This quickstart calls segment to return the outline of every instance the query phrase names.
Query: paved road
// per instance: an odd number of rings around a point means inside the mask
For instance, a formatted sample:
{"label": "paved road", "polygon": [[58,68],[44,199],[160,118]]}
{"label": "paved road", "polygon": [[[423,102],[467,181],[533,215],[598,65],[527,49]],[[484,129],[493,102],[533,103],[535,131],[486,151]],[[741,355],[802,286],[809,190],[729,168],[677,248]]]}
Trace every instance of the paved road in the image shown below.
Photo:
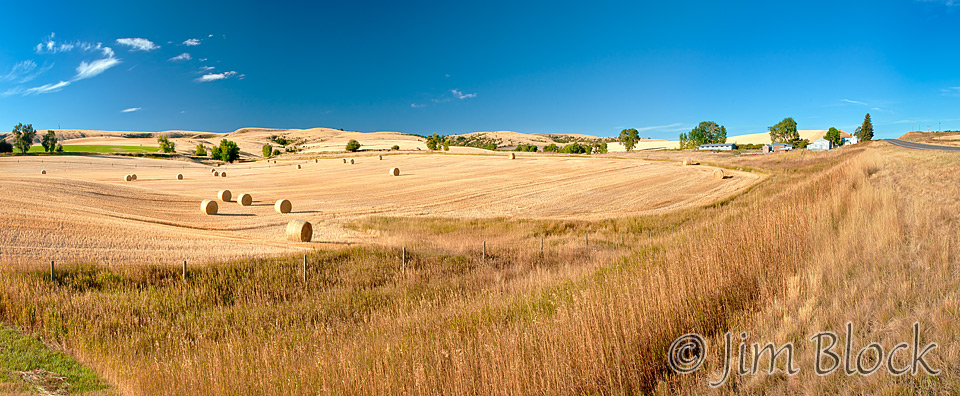
{"label": "paved road", "polygon": [[960,151],[960,146],[949,146],[935,145],[911,142],[898,139],[885,139],[885,141],[897,146],[914,149],[928,150],[949,151]]}

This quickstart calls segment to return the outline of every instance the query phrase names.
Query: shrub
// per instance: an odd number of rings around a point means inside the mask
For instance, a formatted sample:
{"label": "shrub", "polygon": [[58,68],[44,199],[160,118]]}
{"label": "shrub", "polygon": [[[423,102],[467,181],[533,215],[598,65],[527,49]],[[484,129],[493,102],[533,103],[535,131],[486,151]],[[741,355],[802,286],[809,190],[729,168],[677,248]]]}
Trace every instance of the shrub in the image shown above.
{"label": "shrub", "polygon": [[545,152],[559,152],[560,149],[556,144],[552,143],[551,144],[544,147],[543,150]]}
{"label": "shrub", "polygon": [[585,145],[582,145],[576,142],[570,144],[565,146],[559,150],[560,153],[583,154],[589,154],[593,147]]}
{"label": "shrub", "polygon": [[523,144],[519,144],[515,149],[515,151],[530,152],[535,152],[539,151],[539,150],[538,146],[534,145]]}
{"label": "shrub", "polygon": [[207,156],[207,153],[203,145],[198,143],[195,153],[196,156]]}
{"label": "shrub", "polygon": [[13,145],[8,142],[4,139],[0,139],[0,153],[8,153],[13,151]]}
{"label": "shrub", "polygon": [[211,157],[214,159],[226,162],[232,162],[239,159],[239,147],[233,142],[223,138],[219,146],[214,146],[212,150]]}
{"label": "shrub", "polygon": [[277,156],[281,154],[282,153],[278,150],[280,149],[274,149],[272,153],[273,156]]}
{"label": "shrub", "polygon": [[270,157],[274,150],[270,144],[266,144],[262,146],[262,153],[263,157]]}
{"label": "shrub", "polygon": [[351,139],[346,145],[346,150],[350,152],[355,152],[359,150],[361,146],[361,145],[357,140],[353,139]]}
{"label": "shrub", "polygon": [[55,151],[58,153],[62,153],[63,151],[63,145],[61,143],[57,143]]}
{"label": "shrub", "polygon": [[175,153],[175,143],[171,141],[165,136],[160,136],[157,140],[159,144],[161,151],[165,153]]}
{"label": "shrub", "polygon": [[391,150],[400,150],[400,146],[399,145],[395,145],[391,147]]}

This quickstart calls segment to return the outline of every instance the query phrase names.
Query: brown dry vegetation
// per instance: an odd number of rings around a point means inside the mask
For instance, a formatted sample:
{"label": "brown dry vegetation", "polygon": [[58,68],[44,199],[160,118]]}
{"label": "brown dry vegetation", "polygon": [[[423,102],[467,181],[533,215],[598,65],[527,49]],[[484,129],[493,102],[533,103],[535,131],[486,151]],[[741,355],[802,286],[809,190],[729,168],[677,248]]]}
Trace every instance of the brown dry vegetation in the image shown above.
{"label": "brown dry vegetation", "polygon": [[[387,246],[407,246],[408,263],[402,268],[399,248],[371,246],[321,250],[309,253],[306,281],[301,281],[300,255],[193,265],[185,283],[174,266],[73,264],[64,267],[56,284],[34,265],[6,265],[0,273],[0,320],[46,335],[102,374],[122,392],[133,394],[704,394],[957,393],[960,352],[957,327],[960,299],[957,225],[960,221],[959,158],[956,154],[909,151],[876,142],[829,152],[734,158],[703,154],[696,161],[765,170],[771,177],[741,195],[705,206],[664,213],[601,220],[538,220],[368,217],[351,225],[355,230],[379,234]],[[797,376],[745,377],[715,391],[705,387],[709,375],[676,376],[666,366],[665,351],[675,336],[693,331],[706,335],[714,346],[724,331],[748,331],[752,340],[796,343],[803,371]],[[938,377],[878,374],[869,377],[817,376],[811,370],[808,336],[822,330],[841,331],[846,320],[853,322],[859,340],[879,341],[887,346],[909,339],[912,322],[920,321],[924,339],[941,343],[927,361],[944,372]],[[712,352],[706,369],[716,368],[718,354]],[[540,237],[545,241],[545,255],[539,255]],[[481,241],[487,241],[487,257],[482,256]]]}
{"label": "brown dry vegetation", "polygon": [[909,132],[901,136],[900,139],[914,142],[937,145],[952,146],[960,146],[960,132],[951,131],[947,132]]}

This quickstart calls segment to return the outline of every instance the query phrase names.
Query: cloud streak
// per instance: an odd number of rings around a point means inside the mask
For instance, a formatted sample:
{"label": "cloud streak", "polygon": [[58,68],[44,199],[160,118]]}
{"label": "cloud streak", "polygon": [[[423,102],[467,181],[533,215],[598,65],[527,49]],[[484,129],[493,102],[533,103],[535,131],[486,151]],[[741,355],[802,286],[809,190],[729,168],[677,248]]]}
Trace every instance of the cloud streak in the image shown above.
{"label": "cloud streak", "polygon": [[190,54],[185,52],[169,59],[168,60],[172,62],[187,61],[192,59],[191,55]]}
{"label": "cloud streak", "polygon": [[200,40],[195,38],[191,38],[182,42],[182,45],[191,46],[197,46],[201,44]]}
{"label": "cloud streak", "polygon": [[75,81],[94,77],[115,66],[121,62],[115,58],[104,58],[88,63],[83,60],[76,70],[77,74],[72,81]]}
{"label": "cloud streak", "polygon": [[138,111],[142,109],[141,107],[132,107],[134,108],[129,108],[121,110],[122,113],[127,113],[134,112]]}
{"label": "cloud streak", "polygon": [[477,93],[465,93],[461,91],[456,89],[452,89],[451,92],[455,97],[461,100],[473,98],[477,97]]}
{"label": "cloud streak", "polygon": [[227,71],[229,72],[217,73],[211,73],[203,75],[194,81],[201,82],[209,82],[221,80],[233,77],[237,74],[235,71]]}
{"label": "cloud streak", "polygon": [[847,99],[842,99],[839,101],[852,104],[856,104],[860,105],[869,106],[869,104],[859,101]]}
{"label": "cloud streak", "polygon": [[150,51],[159,48],[156,44],[149,40],[144,38],[121,38],[116,40],[117,44],[128,46],[131,48],[131,51]]}
{"label": "cloud streak", "polygon": [[25,96],[28,95],[34,95],[61,91],[65,87],[70,85],[73,81],[59,81],[61,82],[47,84],[37,87],[27,89],[23,91]]}

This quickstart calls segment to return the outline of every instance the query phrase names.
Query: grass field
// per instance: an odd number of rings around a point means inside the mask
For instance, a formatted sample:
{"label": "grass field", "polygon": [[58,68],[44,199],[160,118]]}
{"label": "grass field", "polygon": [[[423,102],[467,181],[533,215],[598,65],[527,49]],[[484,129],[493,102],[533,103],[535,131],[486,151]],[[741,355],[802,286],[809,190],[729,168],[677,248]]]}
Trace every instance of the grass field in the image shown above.
{"label": "grass field", "polygon": [[[363,209],[368,202],[350,193],[344,199],[363,215],[349,216],[329,198],[331,210],[348,219],[337,227],[362,236],[353,246],[326,244],[308,252],[305,275],[300,252],[267,254],[256,258],[191,261],[185,281],[177,264],[144,259],[117,263],[71,263],[60,265],[57,282],[50,282],[42,260],[13,260],[0,268],[0,320],[57,343],[125,394],[709,394],[950,394],[960,392],[960,277],[960,239],[954,229],[960,222],[960,158],[953,154],[904,150],[876,141],[829,152],[743,157],[683,152],[654,154],[665,167],[690,154],[701,162],[762,171],[767,177],[705,202],[682,205],[666,211],[639,211],[604,217],[589,212],[564,216],[522,217],[531,207],[497,207],[505,216],[491,216],[476,206],[491,198],[472,190],[435,207],[414,200],[450,175],[419,169],[412,174],[440,174],[425,185],[404,192],[414,209],[395,217]],[[910,339],[911,324],[920,322],[924,339],[941,345],[926,361],[943,371],[938,377],[920,375],[818,376],[811,370],[809,335],[822,330],[841,331],[848,320],[856,329],[855,348],[874,340],[888,347]],[[678,336],[691,331],[706,335],[709,345],[719,345],[725,331],[749,332],[748,340],[795,342],[802,371],[793,377],[782,374],[735,377],[724,387],[712,390],[705,383],[715,377],[720,351],[712,349],[703,372],[685,376],[673,374],[666,364],[666,347]],[[183,187],[152,195],[145,192],[165,188],[158,182],[141,190],[118,183],[106,191],[130,199],[96,211],[84,205],[62,207],[64,212],[109,213],[151,198],[153,206],[194,187]],[[102,174],[47,197],[56,203],[107,194],[94,188]],[[586,195],[579,205],[629,207],[631,201],[609,201],[626,189],[604,195]],[[470,174],[505,167],[504,174],[522,178],[514,166],[480,163],[451,174]],[[562,165],[591,174],[604,174],[601,158]],[[336,183],[336,170],[319,166],[304,179]],[[464,166],[431,157],[412,157],[406,167],[423,160],[443,170]],[[178,225],[133,218],[153,233]],[[510,202],[539,202],[521,189],[503,199]],[[154,242],[120,238],[112,246]],[[695,178],[697,173],[675,173],[665,179]],[[642,193],[665,195],[665,183]],[[510,191],[530,181],[520,180],[497,191]],[[910,362],[905,353],[894,360],[900,366]],[[276,183],[293,180],[268,172]],[[573,189],[562,182],[553,194]],[[399,246],[408,248],[404,265]]]}
{"label": "grass field", "polygon": [[[64,152],[87,153],[152,153],[159,152],[159,147],[135,146],[111,145],[71,145],[63,145]],[[42,146],[34,145],[29,150],[30,153],[40,153],[44,152]]]}
{"label": "grass field", "polygon": [[82,366],[71,357],[52,349],[36,336],[22,334],[8,327],[0,325],[0,392],[4,394],[40,392],[50,394],[68,393],[73,394],[88,394],[100,393],[108,390],[108,386],[90,369]]}

